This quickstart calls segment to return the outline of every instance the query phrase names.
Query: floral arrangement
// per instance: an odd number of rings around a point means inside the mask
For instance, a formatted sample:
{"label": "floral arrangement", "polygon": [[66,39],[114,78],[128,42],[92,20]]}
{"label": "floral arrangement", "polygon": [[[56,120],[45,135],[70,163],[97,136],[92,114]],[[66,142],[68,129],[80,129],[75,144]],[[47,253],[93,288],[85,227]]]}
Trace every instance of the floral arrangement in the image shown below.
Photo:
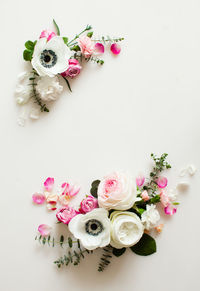
{"label": "floral arrangement", "polygon": [[[55,26],[56,32],[48,30],[43,30],[40,35],[39,39],[33,42],[29,40],[25,43],[25,49],[23,53],[23,57],[25,61],[29,62],[31,66],[24,72],[19,75],[16,91],[16,103],[22,106],[32,101],[34,101],[28,114],[31,119],[38,119],[40,112],[49,112],[49,104],[53,101],[57,100],[63,90],[63,86],[60,81],[60,77],[64,79],[71,92],[71,88],[69,80],[78,76],[82,69],[84,62],[92,61],[100,65],[104,65],[104,61],[99,57],[104,53],[106,45],[109,45],[111,51],[114,55],[118,55],[120,53],[121,49],[118,42],[123,40],[123,38],[112,38],[103,36],[98,39],[93,38],[93,33],[91,25],[87,25],[85,29],[78,34],[71,40],[66,37],[60,36],[60,30],[54,19],[53,22]],[[24,109],[19,119],[19,124],[24,125],[27,115],[27,110]]]}
{"label": "floral arrangement", "polygon": [[[146,256],[150,255],[156,252],[156,242],[151,233],[161,233],[164,225],[159,222],[160,216],[157,206],[159,203],[163,209],[165,214],[171,216],[175,214],[177,210],[178,185],[174,190],[167,190],[168,180],[162,173],[165,169],[170,169],[171,165],[166,160],[168,154],[163,154],[159,157],[151,153],[154,165],[148,177],[140,175],[134,179],[130,174],[121,172],[115,172],[104,177],[100,180],[92,181],[90,194],[85,197],[77,208],[69,206],[70,200],[80,192],[80,187],[67,183],[62,183],[60,193],[55,194],[53,190],[54,182],[54,178],[47,178],[44,184],[44,189],[43,193],[37,193],[33,194],[32,199],[35,204],[46,204],[49,210],[56,211],[57,223],[65,224],[72,235],[65,239],[63,234],[56,240],[51,234],[52,228],[46,224],[39,225],[38,230],[40,234],[34,238],[44,245],[47,244],[54,247],[56,243],[62,247],[66,246],[65,254],[54,262],[59,268],[72,263],[77,266],[85,256],[85,253],[91,253],[98,248],[102,248],[102,256],[98,267],[98,271],[103,271],[110,262],[112,256],[120,257],[129,249],[137,255]],[[190,167],[191,176],[196,169]],[[185,186],[182,181],[179,186]]]}

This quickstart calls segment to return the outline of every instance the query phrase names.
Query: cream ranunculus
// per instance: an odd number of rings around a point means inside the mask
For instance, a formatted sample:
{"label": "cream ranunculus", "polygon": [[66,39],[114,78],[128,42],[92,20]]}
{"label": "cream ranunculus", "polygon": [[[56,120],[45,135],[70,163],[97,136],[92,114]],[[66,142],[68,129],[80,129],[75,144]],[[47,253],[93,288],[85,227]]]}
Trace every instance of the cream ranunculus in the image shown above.
{"label": "cream ranunculus", "polygon": [[98,200],[99,206],[109,210],[109,209],[122,210],[126,210],[132,207],[133,206],[136,199],[136,186],[134,180],[129,174],[121,173],[116,172],[103,178],[100,183],[98,187]]}
{"label": "cream ranunculus", "polygon": [[147,210],[143,212],[141,219],[145,227],[145,229],[149,230],[154,227],[157,223],[159,221],[160,217],[158,210],[156,209],[156,205],[150,204],[152,205],[147,205],[146,209]]}
{"label": "cream ranunculus", "polygon": [[118,249],[125,247],[129,247],[134,245],[140,240],[142,236],[144,231],[144,227],[139,217],[134,213],[126,211],[123,212],[119,211],[114,211],[111,215],[110,220],[111,218],[111,240],[110,245]]}
{"label": "cream ranunculus", "polygon": [[89,250],[93,250],[99,247],[103,247],[107,246],[110,242],[110,221],[108,217],[108,213],[105,209],[101,208],[97,208],[86,214],[79,214],[73,218],[70,222],[68,226],[70,231],[74,236],[76,238],[80,240],[83,246],[84,247]]}
{"label": "cream ranunculus", "polygon": [[46,76],[52,77],[67,70],[69,65],[68,61],[72,54],[70,50],[64,42],[62,37],[58,36],[55,36],[48,41],[44,38],[39,39],[36,44],[34,50],[32,62],[31,62],[33,67],[37,72],[40,76]]}

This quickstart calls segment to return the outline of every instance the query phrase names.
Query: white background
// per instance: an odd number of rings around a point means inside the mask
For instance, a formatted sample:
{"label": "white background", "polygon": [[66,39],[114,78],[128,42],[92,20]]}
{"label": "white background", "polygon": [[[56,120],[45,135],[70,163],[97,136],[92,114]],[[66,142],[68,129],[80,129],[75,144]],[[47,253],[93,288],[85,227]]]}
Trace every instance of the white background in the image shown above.
{"label": "white background", "polygon": [[[50,223],[56,228],[54,214],[48,214],[44,207],[32,206],[31,195],[36,191],[40,191],[45,177],[54,176],[58,187],[64,181],[80,182],[82,195],[89,193],[91,182],[109,172],[117,169],[128,170],[134,175],[141,171],[148,171],[151,165],[149,157],[152,151],[158,154],[165,152],[169,153],[169,160],[173,167],[169,174],[169,187],[173,187],[181,180],[178,176],[181,168],[193,162],[200,170],[200,133],[199,129],[200,91],[200,0],[143,0],[139,1],[117,0],[38,1],[1,1],[0,8],[1,43],[0,47],[1,65],[0,131],[1,135],[1,195],[0,264],[1,272],[0,287],[1,291],[106,290],[131,290],[138,291],[151,290],[174,291],[199,290],[200,229],[199,224],[200,214],[199,170],[193,178],[185,177],[190,183],[190,190],[180,196],[181,203],[175,216],[167,219],[161,218],[166,223],[163,232],[157,239],[158,252],[150,257],[139,257],[128,251],[119,259],[113,258],[112,263],[104,273],[98,273],[96,269],[100,256],[100,252],[90,255],[77,267],[69,267],[58,271],[52,262],[61,254],[59,249],[43,248],[33,240],[39,223]],[[56,19],[63,35],[71,38],[88,24],[92,25],[96,35],[125,36],[121,54],[114,58],[107,49],[103,68],[91,63],[86,66],[79,77],[71,83],[73,91],[71,94],[66,87],[59,101],[53,104],[50,114],[44,114],[40,120],[28,123],[24,128],[16,124],[18,109],[14,101],[14,92],[18,74],[25,68],[22,56],[25,40],[35,40],[43,29],[52,27],[52,18]]]}

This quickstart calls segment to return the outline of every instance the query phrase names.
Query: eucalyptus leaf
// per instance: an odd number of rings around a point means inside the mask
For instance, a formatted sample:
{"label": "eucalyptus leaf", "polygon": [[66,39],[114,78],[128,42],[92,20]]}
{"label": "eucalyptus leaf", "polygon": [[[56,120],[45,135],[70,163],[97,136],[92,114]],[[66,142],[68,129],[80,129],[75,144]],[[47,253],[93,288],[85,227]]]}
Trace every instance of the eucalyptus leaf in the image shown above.
{"label": "eucalyptus leaf", "polygon": [[64,240],[64,236],[62,234],[60,237],[60,246],[62,247]]}
{"label": "eucalyptus leaf", "polygon": [[139,242],[135,245],[129,248],[133,251],[133,252],[137,254],[137,255],[146,256],[150,255],[156,252],[156,241],[149,235],[145,233],[144,233],[142,237]]}
{"label": "eucalyptus leaf", "polygon": [[60,30],[55,20],[53,18],[53,22],[55,26],[57,33],[58,36],[60,36]]}
{"label": "eucalyptus leaf", "polygon": [[124,254],[126,250],[126,248],[123,248],[119,249],[113,248],[112,252],[114,256],[118,257]]}

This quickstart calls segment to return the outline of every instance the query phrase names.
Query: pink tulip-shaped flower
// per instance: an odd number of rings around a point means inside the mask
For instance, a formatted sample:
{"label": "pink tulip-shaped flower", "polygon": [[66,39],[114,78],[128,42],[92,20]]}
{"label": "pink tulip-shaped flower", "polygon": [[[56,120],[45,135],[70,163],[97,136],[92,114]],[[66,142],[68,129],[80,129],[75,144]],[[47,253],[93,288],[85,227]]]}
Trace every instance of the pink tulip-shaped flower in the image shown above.
{"label": "pink tulip-shaped flower", "polygon": [[168,182],[167,178],[163,176],[161,176],[156,180],[158,181],[156,181],[159,188],[165,188],[167,186]]}
{"label": "pink tulip-shaped flower", "polygon": [[136,179],[136,184],[139,188],[140,187],[144,184],[145,180],[145,177],[143,175],[139,175]]}
{"label": "pink tulip-shaped flower", "polygon": [[55,36],[56,36],[55,32],[48,30],[43,30],[41,33],[40,37],[38,38],[46,38],[47,40],[48,41]]}
{"label": "pink tulip-shaped flower", "polygon": [[64,207],[60,209],[59,210],[56,215],[56,216],[59,221],[65,223],[63,224],[68,224],[71,220],[74,217],[78,214],[80,213],[71,207],[67,206],[65,207]]}
{"label": "pink tulip-shaped flower", "polygon": [[91,195],[87,196],[85,199],[84,198],[81,202],[79,211],[82,213],[86,213],[89,212],[98,207],[98,200],[92,196]]}
{"label": "pink tulip-shaped flower", "polygon": [[38,230],[42,236],[48,236],[49,235],[51,231],[51,227],[50,226],[45,224],[41,224],[40,226],[39,224]]}

